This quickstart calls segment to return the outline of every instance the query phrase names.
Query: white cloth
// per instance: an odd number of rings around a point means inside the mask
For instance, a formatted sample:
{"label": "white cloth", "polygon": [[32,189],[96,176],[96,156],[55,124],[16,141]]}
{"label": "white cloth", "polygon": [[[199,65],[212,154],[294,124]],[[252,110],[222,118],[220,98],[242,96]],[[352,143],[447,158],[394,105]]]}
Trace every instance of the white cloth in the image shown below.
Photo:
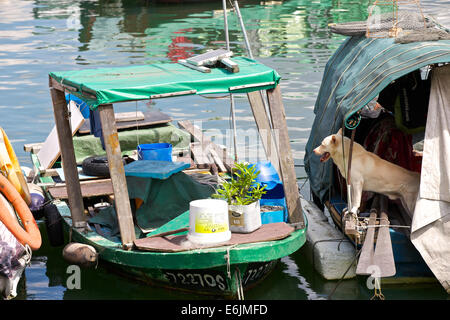
{"label": "white cloth", "polygon": [[411,240],[434,274],[446,290],[450,293],[450,132],[450,65],[434,69],[433,74],[426,127],[422,165],[421,175],[420,190],[413,217],[411,232]]}

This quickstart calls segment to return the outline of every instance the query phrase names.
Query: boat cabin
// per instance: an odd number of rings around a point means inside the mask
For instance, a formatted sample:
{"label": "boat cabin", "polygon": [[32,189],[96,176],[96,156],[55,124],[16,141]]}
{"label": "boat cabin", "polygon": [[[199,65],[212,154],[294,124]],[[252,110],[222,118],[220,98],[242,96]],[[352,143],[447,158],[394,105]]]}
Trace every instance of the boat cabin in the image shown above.
{"label": "boat cabin", "polygon": [[[73,131],[71,127],[70,116],[66,101],[66,94],[71,94],[87,103],[90,107],[90,112],[95,113],[101,125],[101,134],[106,152],[120,231],[121,241],[124,248],[131,249],[135,240],[134,223],[125,174],[121,148],[118,137],[117,122],[114,111],[114,104],[129,101],[169,98],[169,97],[193,95],[246,93],[248,97],[252,111],[268,157],[282,179],[289,216],[289,222],[295,224],[300,228],[305,228],[288,135],[284,109],[279,85],[280,77],[275,71],[251,59],[237,57],[232,60],[240,67],[238,72],[228,70],[224,68],[211,68],[210,72],[201,72],[177,63],[170,63],[113,68],[91,69],[63,72],[53,72],[48,76],[61,154],[69,204],[74,228],[82,231],[86,226],[86,217],[74,148]],[[225,151],[214,145],[215,152],[228,170],[233,166],[233,161]],[[187,121],[179,123],[194,136],[201,137],[201,133]],[[266,112],[263,92],[267,92],[268,112]],[[272,138],[272,131],[278,131],[279,141]],[[205,139],[203,143],[212,144],[210,140]]]}

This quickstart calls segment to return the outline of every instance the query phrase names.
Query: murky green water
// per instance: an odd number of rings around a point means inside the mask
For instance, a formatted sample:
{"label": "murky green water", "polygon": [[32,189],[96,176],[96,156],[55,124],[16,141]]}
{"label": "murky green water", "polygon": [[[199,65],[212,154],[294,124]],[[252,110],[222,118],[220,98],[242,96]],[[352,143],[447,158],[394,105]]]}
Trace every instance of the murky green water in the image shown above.
{"label": "murky green water", "polygon": [[[6,131],[23,166],[30,166],[29,156],[23,151],[23,144],[44,141],[54,124],[53,115],[48,88],[48,73],[52,71],[170,61],[224,46],[223,16],[221,2],[163,5],[144,0],[128,1],[117,0],[101,1],[54,1],[0,0],[0,125]],[[306,177],[302,165],[305,146],[313,119],[312,111],[326,62],[344,38],[330,33],[328,23],[361,20],[367,17],[368,0],[320,0],[256,1],[240,1],[241,10],[255,58],[277,70],[282,76],[281,85],[298,178]],[[67,290],[67,264],[61,257],[61,248],[52,248],[47,242],[44,222],[39,222],[44,241],[42,248],[34,253],[32,261],[20,283],[18,299],[192,299],[203,298],[151,287],[118,276],[99,265],[97,269],[83,270],[80,290]],[[281,262],[264,283],[246,293],[246,299],[325,299],[335,287],[337,281],[325,281],[314,272],[302,249]],[[156,108],[171,114],[174,119],[203,119],[203,128],[216,133],[217,129],[224,133],[229,129],[229,100],[193,97],[188,100],[179,98],[156,101],[151,104],[120,104],[116,111],[120,112]],[[448,296],[437,284],[429,286],[409,286],[382,289],[387,299],[444,299]],[[334,299],[368,299],[374,294],[355,280],[342,281],[334,295]],[[450,25],[450,1],[423,0],[424,12],[435,15],[443,24]],[[228,20],[230,32],[231,48],[237,55],[246,55],[242,34],[235,15],[230,13]],[[237,127],[246,129],[254,127],[251,112],[244,98],[236,97]],[[240,149],[240,158],[247,158],[248,154]],[[307,183],[301,192],[308,197]],[[238,141],[241,148],[246,141]]]}

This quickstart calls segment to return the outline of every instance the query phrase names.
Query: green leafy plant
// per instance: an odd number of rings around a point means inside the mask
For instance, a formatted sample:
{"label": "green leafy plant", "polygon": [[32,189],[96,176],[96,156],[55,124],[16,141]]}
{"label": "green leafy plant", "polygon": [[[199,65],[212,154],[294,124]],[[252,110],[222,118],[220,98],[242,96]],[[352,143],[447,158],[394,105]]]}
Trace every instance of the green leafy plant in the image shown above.
{"label": "green leafy plant", "polygon": [[260,172],[256,171],[256,167],[248,164],[240,163],[236,163],[234,169],[233,167],[231,180],[224,182],[212,197],[218,199],[223,199],[227,201],[229,205],[247,205],[259,200],[265,192],[266,185],[262,186],[258,183],[256,183],[256,179]]}

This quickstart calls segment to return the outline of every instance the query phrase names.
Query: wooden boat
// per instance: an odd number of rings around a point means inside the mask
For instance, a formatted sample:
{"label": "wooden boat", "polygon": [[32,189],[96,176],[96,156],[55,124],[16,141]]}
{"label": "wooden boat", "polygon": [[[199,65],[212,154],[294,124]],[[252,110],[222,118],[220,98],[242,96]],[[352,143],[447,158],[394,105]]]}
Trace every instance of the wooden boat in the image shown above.
{"label": "wooden boat", "polygon": [[[347,38],[327,63],[314,111],[316,116],[306,148],[305,167],[310,180],[311,192],[315,203],[323,210],[327,208],[335,224],[352,242],[361,253],[356,273],[364,277],[371,274],[387,283],[430,281],[439,280],[445,289],[449,292],[449,276],[440,271],[448,268],[448,240],[447,245],[427,243],[442,260],[434,261],[423,245],[421,234],[425,229],[435,233],[439,227],[432,223],[444,223],[440,219],[447,214],[445,202],[438,211],[418,204],[423,201],[422,188],[439,187],[439,182],[432,184],[422,175],[431,169],[423,166],[432,158],[426,151],[432,140],[428,135],[435,126],[429,115],[439,99],[448,108],[449,97],[435,88],[440,80],[442,88],[449,88],[448,78],[450,57],[450,40],[426,41],[404,41],[394,38],[367,38],[364,34],[356,34]],[[382,158],[410,170],[422,172],[420,191],[414,215],[408,215],[399,202],[389,200],[381,210],[379,206],[376,210],[388,213],[388,220],[377,219],[376,225],[370,226],[369,215],[376,198],[369,194],[364,195],[359,215],[355,218],[345,212],[349,204],[347,194],[347,180],[341,176],[332,160],[321,164],[319,157],[312,152],[326,136],[337,133],[339,128],[343,128],[345,135]],[[373,266],[378,267],[378,277],[364,269]],[[438,139],[444,139],[448,128],[442,125]],[[367,106],[376,102],[384,108],[375,111]],[[378,237],[384,239],[378,243],[371,230],[378,230]],[[420,143],[412,144],[424,139],[425,148],[419,152]],[[447,174],[445,168],[438,168],[444,178]],[[351,151],[345,155],[351,162]],[[435,217],[425,221],[427,215]],[[442,149],[441,154],[449,151]],[[351,177],[351,171],[345,175]],[[390,227],[381,222],[390,223]],[[370,243],[364,244],[365,238]]]}
{"label": "wooden boat", "polygon": [[[38,155],[42,152],[44,145],[25,146],[30,151],[35,170],[40,173],[36,179],[45,190],[47,197],[53,201],[62,216],[65,230],[73,241],[93,246],[99,254],[100,262],[125,275],[151,284],[204,294],[232,297],[243,297],[243,291],[265,278],[274,268],[279,259],[296,251],[306,242],[306,223],[303,218],[279,85],[280,77],[274,70],[250,59],[237,57],[232,60],[239,65],[239,73],[232,73],[220,68],[212,68],[209,73],[203,73],[176,63],[50,73],[50,88],[63,167],[64,181],[56,180],[58,162],[47,161],[48,167],[43,167]],[[213,246],[171,250],[159,247],[158,251],[146,242],[158,239],[173,246],[177,239],[184,239],[189,225],[189,212],[183,212],[169,221],[138,238],[135,231],[136,221],[134,202],[130,200],[129,193],[133,186],[125,175],[127,166],[123,166],[120,136],[124,131],[118,131],[113,107],[114,103],[129,101],[165,98],[176,96],[199,94],[229,94],[238,92],[247,94],[260,134],[269,134],[264,140],[267,154],[283,182],[288,221],[263,225],[253,233],[235,235],[238,239]],[[64,92],[72,93],[99,111],[109,168],[110,179],[83,181],[79,176],[74,145],[78,137],[74,137],[67,115],[67,107]],[[220,147],[204,136],[199,129],[187,121],[180,121],[179,125],[192,139],[214,151],[214,162],[199,170],[195,156],[184,161],[195,165],[179,173],[184,175],[201,170],[229,171],[234,163],[228,154]],[[115,209],[121,237],[108,237],[108,228],[90,223],[86,212],[94,213],[86,206],[109,199]],[[280,138],[278,148],[267,149],[267,143],[271,143],[271,128],[278,130]],[[260,90],[267,90],[268,103],[271,114],[270,121],[264,108],[264,101]],[[72,123],[72,130],[83,126]]]}

